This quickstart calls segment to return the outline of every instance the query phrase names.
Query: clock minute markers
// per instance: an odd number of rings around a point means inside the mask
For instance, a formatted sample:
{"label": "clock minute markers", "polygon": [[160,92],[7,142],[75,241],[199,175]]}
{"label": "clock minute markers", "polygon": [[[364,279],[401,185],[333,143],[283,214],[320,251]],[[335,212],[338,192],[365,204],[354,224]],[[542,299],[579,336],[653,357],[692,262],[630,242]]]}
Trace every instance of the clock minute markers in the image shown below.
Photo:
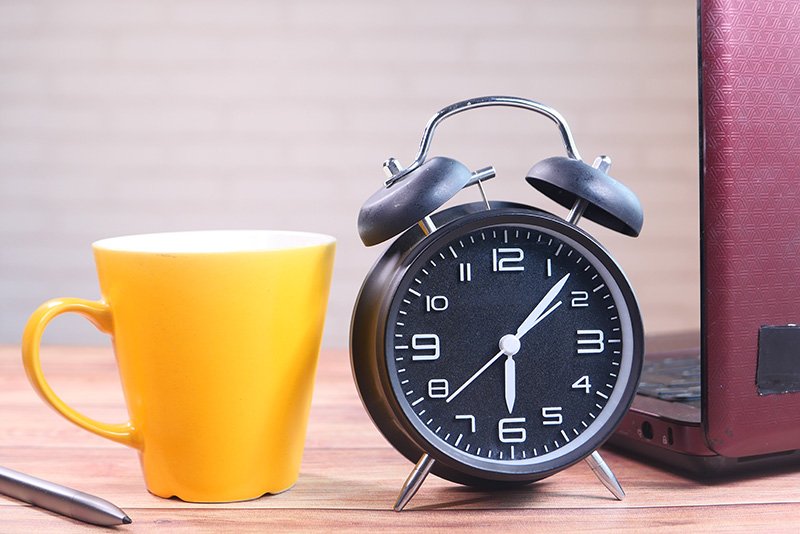
{"label": "clock minute markers", "polygon": [[[494,287],[492,283],[496,282],[503,288],[513,284],[518,288],[515,294],[520,295],[534,291],[533,295],[539,294],[549,298],[549,293],[553,290],[553,296],[545,301],[546,310],[538,318],[530,308],[529,299],[514,298],[515,317],[527,308],[530,313],[523,315],[524,319],[519,325],[520,337],[525,335],[536,326],[538,322],[529,328],[530,318],[544,320],[557,309],[561,309],[560,315],[555,317],[543,328],[548,329],[548,335],[535,334],[536,337],[543,336],[541,340],[527,340],[531,342],[543,343],[544,351],[532,352],[524,357],[535,360],[516,370],[516,357],[519,353],[507,347],[488,362],[481,363],[482,371],[478,372],[466,385],[461,383],[461,392],[473,385],[471,392],[479,391],[481,395],[458,396],[460,392],[453,393],[455,404],[447,401],[447,397],[440,397],[453,392],[460,383],[450,378],[451,383],[439,388],[438,381],[445,382],[441,377],[446,376],[449,369],[442,367],[450,364],[444,359],[435,365],[411,368],[413,385],[406,379],[407,389],[400,384],[399,395],[406,394],[402,406],[409,406],[409,413],[413,415],[416,426],[417,420],[427,433],[432,433],[431,439],[438,440],[445,449],[455,448],[468,453],[471,457],[484,458],[491,452],[489,459],[497,459],[501,462],[514,462],[527,465],[526,462],[535,462],[536,457],[552,453],[561,448],[576,436],[581,435],[584,428],[589,428],[598,409],[590,408],[595,413],[579,412],[598,402],[605,404],[600,396],[591,395],[591,402],[578,401],[574,402],[567,397],[551,403],[567,415],[576,415],[586,420],[577,419],[577,428],[564,427],[569,438],[563,438],[559,427],[540,427],[536,423],[538,419],[538,402],[530,403],[531,388],[516,388],[516,382],[525,378],[525,385],[538,384],[542,379],[543,375],[535,370],[539,362],[546,363],[562,352],[563,343],[553,342],[567,324],[566,335],[574,334],[574,329],[571,325],[574,313],[574,295],[570,294],[566,285],[585,288],[593,300],[603,297],[607,291],[591,291],[606,279],[598,279],[597,272],[589,272],[594,264],[589,262],[578,262],[575,253],[567,260],[570,245],[564,245],[557,258],[552,254],[561,243],[551,239],[552,246],[546,246],[549,240],[541,238],[541,247],[532,247],[533,242],[537,240],[537,235],[533,234],[527,247],[524,243],[519,243],[527,257],[531,255],[535,257],[534,261],[542,266],[541,270],[525,268],[529,273],[523,276],[506,276],[490,277],[480,276],[478,281],[473,277],[473,282],[478,284],[469,287],[459,284],[459,275],[458,266],[460,262],[465,265],[471,263],[472,267],[479,266],[479,274],[486,275],[486,254],[490,254],[496,243],[492,243],[492,233],[490,229],[485,235],[487,243],[483,246],[479,232],[442,245],[432,253],[438,265],[433,267],[428,263],[429,257],[425,257],[419,264],[419,270],[416,279],[412,268],[397,292],[398,307],[389,322],[396,320],[404,324],[395,324],[403,329],[391,329],[387,331],[386,336],[408,329],[414,332],[437,332],[442,338],[442,342],[448,346],[448,353],[468,353],[470,344],[475,342],[471,336],[460,336],[459,333],[481,331],[507,331],[507,342],[519,341],[514,329],[502,326],[508,319],[508,312],[495,314],[497,320],[476,324],[472,315],[466,315],[462,326],[454,325],[450,316],[430,313],[434,311],[444,311],[442,303],[443,294],[448,295],[451,311],[461,314],[465,310],[460,306],[480,306],[487,297],[487,290]],[[469,433],[468,428],[454,427],[449,422],[453,417],[454,412],[450,408],[457,406],[460,414],[470,412],[470,417],[481,419],[478,432]],[[410,407],[410,402],[420,396],[421,390],[429,390],[431,376],[437,380],[436,393],[431,399],[439,398],[438,402]],[[492,378],[481,383],[476,380],[490,368],[502,355],[506,355],[504,370],[496,374],[502,374],[503,378]],[[498,385],[492,384],[503,379],[504,403],[493,402],[485,403],[481,397],[498,398]],[[587,316],[604,315],[599,308],[592,314],[584,314],[576,318],[585,323]],[[508,228],[509,246],[516,246],[518,242],[512,242],[511,237],[515,235],[514,228]],[[505,230],[501,227],[496,231],[497,239],[502,240]],[[580,326],[590,326],[605,329],[605,324],[595,323]],[[544,265],[547,259],[551,259],[550,273]],[[615,310],[606,314],[613,316],[612,321],[618,318]],[[410,340],[403,339],[394,341],[398,343],[407,342],[410,349]],[[403,364],[392,362],[394,371]],[[589,371],[582,367],[576,370],[582,374]],[[398,379],[410,376],[406,374],[397,374]],[[500,448],[495,447],[497,438],[501,441]],[[514,443],[515,451],[509,449],[509,443]],[[449,249],[450,245],[455,249],[456,257]],[[576,378],[564,375],[572,383]],[[524,238],[525,233],[520,229],[520,238]],[[501,406],[507,407],[508,412],[502,412]],[[502,259],[508,260],[509,254],[504,254]],[[414,289],[420,296],[414,294],[408,289]],[[402,302],[403,297],[413,303]],[[408,393],[412,385],[415,393]],[[445,256],[445,262],[436,254]],[[533,373],[525,367],[533,367]],[[464,332],[458,328],[469,328]],[[419,410],[424,406],[428,406],[426,410]],[[581,366],[590,360],[580,362]],[[430,302],[435,297],[437,303]],[[563,280],[568,271],[570,275]],[[583,264],[575,266],[573,262]],[[474,268],[471,274],[477,274]],[[488,414],[489,420],[483,420]],[[610,360],[606,365],[611,366]],[[602,389],[607,393],[609,389]],[[519,418],[512,420],[507,418]]]}

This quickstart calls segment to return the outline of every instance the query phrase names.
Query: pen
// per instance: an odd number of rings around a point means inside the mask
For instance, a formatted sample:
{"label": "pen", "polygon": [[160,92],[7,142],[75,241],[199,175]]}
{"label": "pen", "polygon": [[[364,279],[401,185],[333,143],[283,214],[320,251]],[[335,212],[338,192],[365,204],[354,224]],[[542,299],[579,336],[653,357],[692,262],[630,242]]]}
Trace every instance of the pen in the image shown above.
{"label": "pen", "polygon": [[110,526],[133,523],[126,513],[111,503],[100,498],[6,468],[0,467],[0,493],[50,511],[84,522],[102,526]]}

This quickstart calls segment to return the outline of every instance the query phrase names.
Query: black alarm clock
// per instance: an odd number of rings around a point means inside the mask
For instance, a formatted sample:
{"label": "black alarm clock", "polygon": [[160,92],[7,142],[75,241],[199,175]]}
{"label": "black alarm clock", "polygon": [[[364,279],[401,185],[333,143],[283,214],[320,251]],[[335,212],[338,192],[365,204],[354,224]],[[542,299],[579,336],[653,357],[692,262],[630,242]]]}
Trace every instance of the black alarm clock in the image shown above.
{"label": "black alarm clock", "polygon": [[[604,248],[576,223],[583,217],[635,238],[644,222],[640,202],[629,189],[606,174],[611,161],[602,155],[591,166],[581,160],[567,124],[556,110],[525,98],[490,96],[459,102],[439,111],[427,124],[416,160],[403,170],[393,158],[383,164],[390,178],[362,207],[357,226],[366,246],[377,244],[399,235],[369,272],[355,304],[351,330],[351,360],[358,391],[371,419],[391,444],[415,465],[393,509],[402,510],[430,472],[454,482],[481,487],[503,487],[530,483],[551,475],[583,459],[618,499],[625,493],[596,451],[614,431],[632,402],[639,379],[643,353],[643,326],[636,298],[622,270]],[[426,156],[437,124],[453,114],[484,106],[510,106],[538,112],[556,122],[568,155],[545,159],[532,167],[526,178],[532,187],[571,210],[565,219],[529,205],[488,200],[482,183],[496,175],[492,167],[473,172],[455,159]],[[464,188],[477,185],[484,200],[436,211]]]}

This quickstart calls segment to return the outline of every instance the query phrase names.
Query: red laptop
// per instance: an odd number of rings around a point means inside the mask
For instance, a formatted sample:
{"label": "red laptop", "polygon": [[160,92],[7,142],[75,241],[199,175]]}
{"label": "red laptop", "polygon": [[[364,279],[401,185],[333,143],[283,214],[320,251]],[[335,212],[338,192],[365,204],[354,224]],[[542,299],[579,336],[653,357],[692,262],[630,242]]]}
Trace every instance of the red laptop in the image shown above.
{"label": "red laptop", "polygon": [[692,338],[648,340],[646,364],[638,396],[611,443],[686,469],[707,474],[760,468],[769,464],[800,463],[800,202],[800,0],[700,0],[698,26],[699,44],[701,239],[701,334]]}

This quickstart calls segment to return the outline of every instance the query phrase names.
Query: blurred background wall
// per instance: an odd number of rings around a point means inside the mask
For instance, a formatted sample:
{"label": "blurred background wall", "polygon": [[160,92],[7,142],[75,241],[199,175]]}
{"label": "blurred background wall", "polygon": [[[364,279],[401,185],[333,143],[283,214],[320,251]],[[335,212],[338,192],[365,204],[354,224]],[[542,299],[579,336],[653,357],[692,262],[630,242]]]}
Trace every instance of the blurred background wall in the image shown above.
{"label": "blurred background wall", "polygon": [[[273,228],[320,231],[336,235],[339,245],[324,346],[346,347],[351,308],[364,275],[386,245],[366,249],[358,239],[355,222],[359,206],[383,182],[382,161],[392,155],[407,163],[414,158],[425,122],[438,109],[454,101],[487,94],[512,94],[537,99],[558,109],[569,121],[582,154],[588,161],[601,152],[613,157],[612,174],[639,194],[645,209],[645,227],[640,239],[621,237],[588,222],[582,224],[615,254],[637,289],[649,333],[695,327],[699,320],[696,45],[695,0],[439,1],[373,2],[362,0],[276,2],[264,0],[190,1],[0,0],[0,343],[18,343],[25,319],[41,301],[54,296],[98,297],[90,243],[102,237],[154,231],[227,228]],[[493,164],[499,176],[486,185],[490,197],[525,202],[566,214],[524,183],[523,174],[537,160],[563,152],[556,130],[547,119],[517,110],[487,109],[450,119],[438,130],[431,154],[448,154],[475,168]],[[66,316],[48,330],[47,341],[61,343],[108,343],[86,323]],[[465,191],[457,200],[476,201],[477,191]]]}

